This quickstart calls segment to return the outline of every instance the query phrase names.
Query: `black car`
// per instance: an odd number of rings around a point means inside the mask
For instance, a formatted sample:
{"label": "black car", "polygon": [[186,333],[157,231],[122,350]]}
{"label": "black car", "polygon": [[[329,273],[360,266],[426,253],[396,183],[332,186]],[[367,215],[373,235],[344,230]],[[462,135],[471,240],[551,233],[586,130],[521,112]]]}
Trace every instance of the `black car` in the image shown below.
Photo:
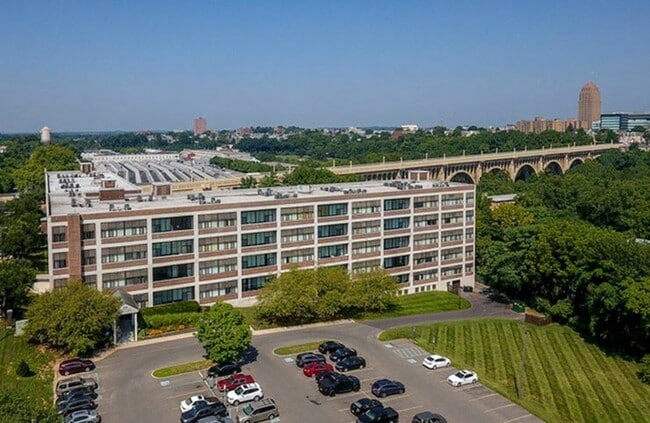
{"label": "black car", "polygon": [[341,348],[345,348],[345,345],[339,342],[333,341],[327,341],[321,344],[320,344],[318,349],[320,353],[325,354],[329,354]]}
{"label": "black car", "polygon": [[444,417],[439,414],[433,413],[429,411],[425,411],[419,413],[414,416],[411,423],[447,423],[447,421]]}
{"label": "black car", "polygon": [[300,354],[296,359],[296,365],[301,368],[305,365],[314,362],[326,362],[326,358],[322,354],[316,353],[309,353],[307,354]]}
{"label": "black car", "polygon": [[181,414],[180,421],[182,423],[195,423],[201,418],[208,416],[226,416],[227,412],[226,406],[222,402],[209,403],[204,401],[200,401],[191,409]]}
{"label": "black car", "polygon": [[385,407],[379,406],[367,411],[366,413],[362,414],[357,417],[357,423],[399,423],[399,415],[396,410],[390,407]]}
{"label": "black car", "polygon": [[88,410],[96,408],[96,405],[92,399],[84,398],[78,398],[65,403],[57,405],[56,409],[57,415],[66,415],[75,411],[80,410]]}
{"label": "black car", "polygon": [[334,371],[324,371],[322,372],[317,374],[315,378],[317,384],[320,380],[331,377],[336,377],[340,375],[341,374]]}
{"label": "black car", "polygon": [[232,374],[241,372],[241,367],[234,363],[225,363],[219,364],[213,366],[209,368],[207,373],[208,377],[217,377],[228,376]]}
{"label": "black car", "polygon": [[364,413],[369,410],[376,407],[380,407],[384,405],[378,400],[369,398],[362,398],[350,404],[350,411],[353,415],[357,416]]}
{"label": "black car", "polygon": [[337,371],[346,372],[350,370],[361,369],[366,366],[366,362],[364,358],[356,356],[352,356],[339,361],[336,363],[335,368]]}
{"label": "black car", "polygon": [[82,390],[70,391],[67,392],[62,396],[56,399],[56,407],[62,406],[75,400],[85,399],[89,400],[93,400],[97,398],[97,393],[89,389],[80,389]]}
{"label": "black car", "polygon": [[403,394],[405,391],[405,387],[401,382],[388,380],[389,379],[381,379],[374,382],[371,389],[372,392],[375,396],[384,398],[389,395],[399,394]]}
{"label": "black car", "polygon": [[344,347],[346,348],[341,348],[330,354],[329,358],[334,362],[336,362],[344,359],[348,357],[357,356],[357,351],[355,350],[356,349]]}
{"label": "black car", "polygon": [[318,390],[324,395],[333,396],[337,394],[351,392],[356,392],[360,390],[360,383],[359,379],[353,376],[341,375],[335,375],[337,376],[332,376],[322,379],[318,383]]}

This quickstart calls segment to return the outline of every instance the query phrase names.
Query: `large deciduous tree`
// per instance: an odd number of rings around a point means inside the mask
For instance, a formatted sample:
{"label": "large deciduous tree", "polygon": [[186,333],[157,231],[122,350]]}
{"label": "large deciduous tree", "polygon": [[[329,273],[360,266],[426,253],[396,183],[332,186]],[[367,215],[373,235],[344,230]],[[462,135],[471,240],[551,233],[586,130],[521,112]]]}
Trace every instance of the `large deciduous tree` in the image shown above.
{"label": "large deciduous tree", "polygon": [[250,344],[252,337],[251,331],[242,313],[231,305],[227,303],[217,303],[212,306],[208,312],[203,313],[196,326],[197,331],[196,335],[199,341],[203,344],[210,359],[216,362],[222,362],[233,361],[239,359]]}
{"label": "large deciduous tree", "polygon": [[365,311],[370,311],[381,312],[386,310],[395,305],[398,286],[395,278],[382,269],[375,271],[362,274],[353,280],[349,287],[349,292],[347,296],[349,299],[349,306]]}
{"label": "large deciduous tree", "polygon": [[8,260],[0,261],[0,316],[4,315],[8,309],[13,309],[26,304],[28,299],[27,295],[35,280],[36,272],[31,266],[29,261],[22,259],[12,259]]}
{"label": "large deciduous tree", "polygon": [[10,256],[16,258],[28,258],[42,246],[43,240],[40,230],[40,218],[41,216],[39,212],[40,202],[35,194],[31,192],[24,192],[18,197],[6,203],[5,209],[0,215],[0,251],[6,256]]}
{"label": "large deciduous tree", "polygon": [[49,145],[36,148],[27,162],[22,166],[14,171],[14,180],[19,191],[28,191],[33,190],[41,192],[44,186],[44,170],[53,171],[71,170],[78,169],[78,163],[74,152],[68,148],[56,145]]}
{"label": "large deciduous tree", "polygon": [[105,338],[106,331],[110,329],[119,315],[120,299],[113,296],[108,291],[98,291],[79,282],[70,282],[59,289],[39,295],[28,308],[26,316],[28,320],[26,331],[27,336],[38,342],[48,344],[53,347],[75,355],[83,355],[88,353],[99,345]]}

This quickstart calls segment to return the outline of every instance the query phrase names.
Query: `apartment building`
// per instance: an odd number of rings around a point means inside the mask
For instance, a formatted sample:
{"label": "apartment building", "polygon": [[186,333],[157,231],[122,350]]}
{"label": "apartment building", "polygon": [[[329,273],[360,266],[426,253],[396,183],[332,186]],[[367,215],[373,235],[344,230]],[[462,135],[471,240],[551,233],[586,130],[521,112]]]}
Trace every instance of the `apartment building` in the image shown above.
{"label": "apartment building", "polygon": [[69,172],[48,172],[47,177],[47,223],[49,274],[49,289],[60,287],[70,280],[79,280],[100,290],[121,288],[129,292],[141,307],[181,300],[197,300],[203,305],[226,299],[235,304],[256,295],[265,282],[283,272],[295,268],[313,268],[319,266],[342,266],[354,275],[383,267],[400,282],[400,295],[474,285],[475,189],[473,185],[427,180],[376,181],[317,186],[279,187],[268,189],[208,191],[196,194],[174,194],[169,183],[154,184],[151,194],[142,194],[141,188],[115,175],[91,175]]}

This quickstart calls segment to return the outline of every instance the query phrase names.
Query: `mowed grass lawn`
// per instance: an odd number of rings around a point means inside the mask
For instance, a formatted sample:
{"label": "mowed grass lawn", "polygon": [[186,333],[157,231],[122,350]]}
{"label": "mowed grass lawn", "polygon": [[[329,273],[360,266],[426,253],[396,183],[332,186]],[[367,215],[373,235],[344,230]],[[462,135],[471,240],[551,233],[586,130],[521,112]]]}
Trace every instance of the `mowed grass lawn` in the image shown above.
{"label": "mowed grass lawn", "polygon": [[[472,369],[478,373],[480,382],[518,403],[539,417],[549,422],[650,422],[650,386],[644,385],[635,377],[638,364],[614,357],[609,357],[596,347],[582,340],[578,334],[569,328],[555,324],[543,327],[529,325],[522,322],[497,319],[481,319],[476,320],[416,326],[416,342],[426,350],[448,356],[455,367]],[[382,333],[380,339],[413,338],[413,327],[394,328]],[[526,345],[524,372],[520,374],[524,338]],[[515,376],[520,378],[520,400],[517,399]],[[435,336],[435,344],[430,343]]]}
{"label": "mowed grass lawn", "polygon": [[[384,312],[365,312],[347,316],[341,316],[341,318],[353,318],[359,320],[372,320],[422,314],[456,310],[470,308],[470,303],[466,300],[446,291],[433,291],[396,297],[396,305],[392,308]],[[257,308],[253,306],[237,309],[242,312],[249,323],[254,329],[264,329],[271,328],[276,326],[260,320],[257,314]]]}

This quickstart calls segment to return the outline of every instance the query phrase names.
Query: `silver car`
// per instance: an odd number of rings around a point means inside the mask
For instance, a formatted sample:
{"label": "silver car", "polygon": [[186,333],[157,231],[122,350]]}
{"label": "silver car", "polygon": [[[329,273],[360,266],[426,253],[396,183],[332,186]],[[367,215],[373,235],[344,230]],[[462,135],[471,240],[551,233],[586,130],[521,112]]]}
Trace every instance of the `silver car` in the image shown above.
{"label": "silver car", "polygon": [[101,417],[96,410],[78,410],[80,411],[75,411],[67,415],[64,419],[64,423],[97,423],[101,422]]}
{"label": "silver car", "polygon": [[268,420],[270,420],[279,415],[278,407],[273,399],[263,399],[248,404],[240,409],[237,415],[237,423],[253,423]]}

